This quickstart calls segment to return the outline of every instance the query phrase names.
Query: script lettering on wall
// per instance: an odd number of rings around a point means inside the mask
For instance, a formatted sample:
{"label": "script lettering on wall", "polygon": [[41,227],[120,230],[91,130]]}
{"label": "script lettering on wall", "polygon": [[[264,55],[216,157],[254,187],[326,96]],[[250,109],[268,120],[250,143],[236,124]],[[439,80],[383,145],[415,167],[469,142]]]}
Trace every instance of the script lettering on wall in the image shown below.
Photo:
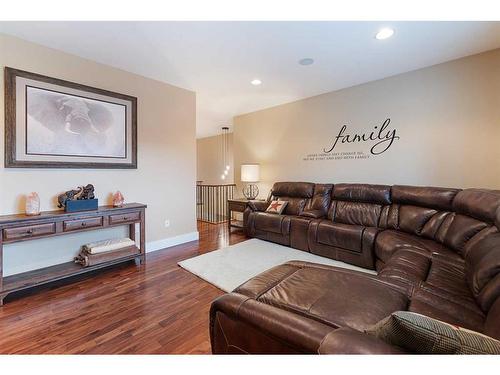
{"label": "script lettering on wall", "polygon": [[[333,138],[330,143],[323,147],[322,152],[318,153],[308,154],[303,160],[307,161],[318,160],[331,160],[354,159],[366,159],[372,156],[377,156],[382,154],[389,150],[396,140],[400,139],[396,128],[390,128],[391,119],[387,118],[381,125],[377,125],[367,132],[350,132],[348,125],[343,125],[338,132]],[[366,151],[362,150],[348,150],[342,151],[342,146],[359,145],[367,145]]]}

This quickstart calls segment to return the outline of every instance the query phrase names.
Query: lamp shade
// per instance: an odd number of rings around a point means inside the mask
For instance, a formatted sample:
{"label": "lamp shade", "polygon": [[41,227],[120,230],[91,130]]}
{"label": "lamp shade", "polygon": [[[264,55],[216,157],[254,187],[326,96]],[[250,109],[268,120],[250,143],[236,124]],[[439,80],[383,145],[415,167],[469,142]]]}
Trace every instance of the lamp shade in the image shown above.
{"label": "lamp shade", "polygon": [[241,181],[244,182],[258,182],[260,179],[260,165],[258,164],[242,164],[241,167]]}

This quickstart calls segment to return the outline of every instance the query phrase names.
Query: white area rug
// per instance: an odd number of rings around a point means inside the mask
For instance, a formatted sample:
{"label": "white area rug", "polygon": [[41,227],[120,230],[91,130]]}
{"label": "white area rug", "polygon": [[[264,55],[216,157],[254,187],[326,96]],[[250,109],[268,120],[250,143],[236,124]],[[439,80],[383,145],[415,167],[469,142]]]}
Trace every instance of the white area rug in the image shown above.
{"label": "white area rug", "polygon": [[273,243],[257,239],[252,239],[218,250],[179,262],[178,265],[201,278],[226,292],[230,292],[246,281],[266,270],[292,260],[306,261],[366,272],[372,274],[376,274],[376,272],[355,266],[342,262],[326,258]]}

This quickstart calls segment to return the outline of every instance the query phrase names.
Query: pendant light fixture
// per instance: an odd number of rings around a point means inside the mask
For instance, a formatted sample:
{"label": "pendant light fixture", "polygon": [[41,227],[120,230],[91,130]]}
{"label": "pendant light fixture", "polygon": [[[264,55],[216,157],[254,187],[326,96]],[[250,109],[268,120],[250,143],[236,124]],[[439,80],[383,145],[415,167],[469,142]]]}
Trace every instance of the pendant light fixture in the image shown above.
{"label": "pendant light fixture", "polygon": [[222,170],[221,179],[225,180],[229,173],[230,168],[229,161],[229,127],[224,126],[223,128],[222,126],[221,143],[221,148],[222,158],[221,162],[222,166]]}

